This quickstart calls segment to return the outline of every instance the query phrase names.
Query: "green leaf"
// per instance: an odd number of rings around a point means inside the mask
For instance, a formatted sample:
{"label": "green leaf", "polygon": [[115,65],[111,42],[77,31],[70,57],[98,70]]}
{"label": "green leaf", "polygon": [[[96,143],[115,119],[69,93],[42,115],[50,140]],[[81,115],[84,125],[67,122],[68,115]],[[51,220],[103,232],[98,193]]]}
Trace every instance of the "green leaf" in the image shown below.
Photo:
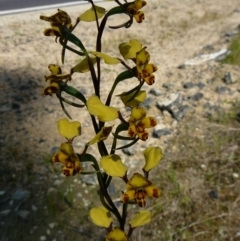
{"label": "green leaf", "polygon": [[114,154],[117,143],[117,139],[118,139],[117,137],[120,132],[123,131],[127,131],[128,129],[128,125],[127,125],[123,123],[122,123],[118,125],[114,134],[114,139],[112,145],[110,154]]}
{"label": "green leaf", "polygon": [[[119,6],[115,7],[111,9],[107,12],[105,16],[108,17],[112,15],[125,13],[126,11],[122,6]],[[125,6],[125,4],[122,5]]]}
{"label": "green leaf", "polygon": [[82,50],[86,57],[88,56],[88,53],[81,41],[82,40],[80,40],[65,27],[67,26],[61,25],[60,28],[61,34],[68,40],[77,46]]}
{"label": "green leaf", "polygon": [[139,139],[140,138],[135,138],[137,139],[133,139],[135,140],[130,143],[124,146],[123,146],[116,148],[115,149],[115,150],[119,150],[122,149],[127,148],[135,144]]}
{"label": "green leaf", "polygon": [[[88,10],[84,12],[84,13],[79,16],[80,20],[82,21],[89,22],[96,21],[96,17],[95,12],[93,6]],[[96,5],[94,5],[96,10],[97,17],[98,19],[103,18],[101,17],[105,14],[106,10],[103,8]]]}
{"label": "green leaf", "polygon": [[106,103],[106,105],[110,105],[112,95],[113,95],[115,89],[118,84],[119,83],[124,80],[129,79],[135,77],[135,71],[133,71],[127,70],[119,74],[115,80],[113,85],[109,93]]}
{"label": "green leaf", "polygon": [[76,89],[70,86],[66,85],[61,89],[64,91],[68,94],[80,100],[81,100],[85,105],[87,101],[86,100],[83,94]]}

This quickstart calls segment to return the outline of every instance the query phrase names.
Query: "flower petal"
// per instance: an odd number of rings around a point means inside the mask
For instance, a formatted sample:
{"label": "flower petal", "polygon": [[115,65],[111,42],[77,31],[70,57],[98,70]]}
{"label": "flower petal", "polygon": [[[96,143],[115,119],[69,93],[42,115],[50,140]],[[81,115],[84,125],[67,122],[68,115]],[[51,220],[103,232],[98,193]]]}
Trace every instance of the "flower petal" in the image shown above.
{"label": "flower petal", "polygon": [[136,92],[132,92],[132,93],[126,95],[124,91],[120,96],[121,99],[125,106],[132,107],[138,106],[140,104],[145,101],[146,97],[146,91],[144,91],[140,90],[136,96],[132,99],[132,97],[134,96]]}
{"label": "flower petal", "polygon": [[94,208],[93,207],[90,211],[90,217],[93,223],[98,226],[108,228],[111,224],[113,221],[113,220],[110,213],[105,207],[101,206],[100,207]]}
{"label": "flower petal", "polygon": [[51,75],[55,75],[62,74],[62,71],[60,66],[59,65],[51,64],[48,66],[49,71],[53,74]]}
{"label": "flower petal", "polygon": [[131,116],[129,121],[132,122],[134,122],[143,118],[146,116],[146,110],[144,108],[140,107],[133,107],[131,111]]}
{"label": "flower petal", "polygon": [[163,156],[162,149],[160,147],[156,146],[157,147],[148,147],[144,150],[144,154],[145,160],[146,162],[144,167],[142,168],[147,172],[149,171],[158,165]]}
{"label": "flower petal", "polygon": [[136,57],[136,53],[140,51],[142,49],[142,45],[138,40],[134,39],[133,39],[128,42],[130,43],[126,43],[126,42],[119,45],[119,50],[121,54],[124,58],[125,59],[135,59]]}
{"label": "flower petal", "polygon": [[64,164],[65,164],[71,160],[69,156],[64,153],[60,151],[60,152],[55,153],[53,157],[52,156],[52,161],[55,162],[60,162]]}
{"label": "flower petal", "polygon": [[138,125],[140,127],[145,128],[149,128],[153,127],[157,125],[157,122],[155,118],[153,117],[148,117],[141,119],[141,120]]}
{"label": "flower petal", "polygon": [[[77,72],[82,73],[88,72],[90,70],[89,66],[87,57],[86,59],[85,57],[83,60],[71,69],[71,73]],[[94,57],[92,58],[91,58],[93,65],[96,63],[96,58]]]}
{"label": "flower petal", "polygon": [[127,202],[135,199],[135,190],[133,189],[134,190],[129,190],[125,191],[122,195],[122,199],[123,203],[127,203]]}
{"label": "flower petal", "polygon": [[118,109],[113,107],[107,106],[104,105],[97,96],[91,96],[87,101],[87,107],[89,111],[90,114],[93,115],[97,116],[99,120],[104,122],[111,121],[112,121],[118,118]]}
{"label": "flower petal", "polygon": [[72,140],[75,137],[81,134],[81,126],[80,122],[76,121],[70,122],[68,119],[64,118],[62,119],[60,119],[57,124],[58,131],[60,135],[68,139],[68,140]]}
{"label": "flower petal", "polygon": [[[81,21],[89,22],[96,21],[96,17],[95,12],[92,6],[90,9],[86,11],[82,14],[79,17]],[[98,19],[103,18],[101,17],[105,14],[106,10],[103,8],[96,5],[94,5],[96,10],[97,16]]]}
{"label": "flower petal", "polygon": [[106,64],[112,65],[119,64],[120,62],[120,60],[116,58],[110,56],[106,54],[101,52],[91,51],[89,52],[99,58],[103,59]]}
{"label": "flower petal", "polygon": [[100,160],[100,164],[101,166],[108,175],[115,177],[122,177],[126,174],[127,170],[127,166],[123,164],[121,159],[119,155],[113,154],[114,155],[103,156]]}
{"label": "flower petal", "polygon": [[153,185],[150,185],[144,188],[147,193],[147,196],[152,197],[156,197],[156,198],[160,196],[160,191],[157,187]]}
{"label": "flower petal", "polygon": [[129,240],[126,235],[122,230],[118,228],[114,228],[113,230],[109,232],[106,238],[106,241],[129,241]]}
{"label": "flower petal", "polygon": [[134,228],[146,225],[148,223],[151,221],[152,216],[151,212],[150,212],[147,210],[143,210],[139,211],[136,215],[129,223],[130,224],[132,228]]}
{"label": "flower petal", "polygon": [[133,188],[135,189],[145,187],[151,185],[151,182],[144,177],[140,174],[138,173],[134,173],[132,177],[127,184],[127,190],[133,189]]}

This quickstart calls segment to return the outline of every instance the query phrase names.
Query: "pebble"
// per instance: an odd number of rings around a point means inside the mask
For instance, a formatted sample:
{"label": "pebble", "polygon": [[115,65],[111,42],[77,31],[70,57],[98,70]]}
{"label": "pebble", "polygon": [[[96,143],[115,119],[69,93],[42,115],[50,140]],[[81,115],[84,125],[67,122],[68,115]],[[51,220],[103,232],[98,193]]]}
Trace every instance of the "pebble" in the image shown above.
{"label": "pebble", "polygon": [[47,240],[46,236],[40,236],[40,241],[44,241]]}

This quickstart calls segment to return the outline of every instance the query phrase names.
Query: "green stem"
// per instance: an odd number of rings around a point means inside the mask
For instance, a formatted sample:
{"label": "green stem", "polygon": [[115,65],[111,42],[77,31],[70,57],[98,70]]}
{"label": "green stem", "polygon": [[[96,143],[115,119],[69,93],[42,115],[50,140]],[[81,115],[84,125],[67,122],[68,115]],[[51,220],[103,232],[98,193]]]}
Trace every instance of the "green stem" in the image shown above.
{"label": "green stem", "polygon": [[125,222],[126,222],[127,212],[128,204],[126,203],[123,204],[122,213],[122,223],[120,225],[120,229],[123,230],[124,230]]}

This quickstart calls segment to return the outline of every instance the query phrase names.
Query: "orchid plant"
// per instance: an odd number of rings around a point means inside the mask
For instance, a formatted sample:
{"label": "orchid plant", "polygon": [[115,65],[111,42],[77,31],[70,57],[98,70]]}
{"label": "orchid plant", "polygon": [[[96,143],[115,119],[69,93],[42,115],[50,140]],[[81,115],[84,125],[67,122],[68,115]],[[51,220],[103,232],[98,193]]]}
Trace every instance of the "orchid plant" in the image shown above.
{"label": "orchid plant", "polygon": [[[144,14],[140,9],[146,5],[146,1],[136,0],[132,2],[115,0],[116,6],[109,10],[94,4],[92,0],[87,0],[91,5],[90,9],[81,14],[74,23],[66,11],[58,9],[57,13],[49,17],[40,15],[40,19],[50,23],[50,27],[44,30],[44,36],[53,36],[62,46],[61,58],[64,65],[66,51],[70,51],[78,57],[83,56],[82,60],[75,66],[70,69],[69,73],[63,74],[60,66],[51,63],[48,68],[51,73],[44,78],[48,84],[43,91],[45,95],[56,95],[67,118],[58,119],[57,126],[60,135],[66,139],[60,146],[59,150],[52,158],[53,162],[59,162],[63,164],[63,172],[66,176],[96,174],[99,186],[99,199],[102,205],[98,207],[93,207],[90,211],[90,218],[95,225],[105,228],[108,232],[106,240],[125,241],[130,240],[133,230],[150,222],[152,215],[148,210],[144,209],[147,197],[160,197],[160,189],[149,180],[149,172],[158,165],[163,156],[161,147],[155,146],[148,146],[143,153],[145,161],[141,174],[136,172],[129,178],[128,168],[122,161],[120,155],[116,154],[117,151],[135,144],[139,141],[146,141],[149,135],[146,129],[154,127],[157,123],[155,118],[147,115],[146,111],[141,105],[146,98],[146,91],[140,89],[144,84],[153,85],[155,80],[154,73],[158,68],[150,62],[150,55],[146,48],[138,40],[132,39],[127,42],[119,43],[119,50],[122,57],[116,58],[102,52],[102,36],[109,17],[124,14],[130,17],[128,21],[117,26],[108,27],[116,31],[120,28],[130,28],[135,20],[140,24],[144,19]],[[90,115],[95,135],[89,138],[81,153],[75,153],[72,142],[81,134],[81,122],[68,120],[72,118],[65,107],[66,103],[82,111],[87,111]],[[101,83],[101,61],[111,65],[121,64],[126,69],[113,80],[104,104],[100,97]],[[80,38],[73,34],[75,27],[82,22],[96,22],[97,33],[95,50],[88,50]],[[75,78],[75,73],[83,74],[90,71],[93,87],[93,96],[86,96],[68,83]],[[120,196],[122,208],[117,207],[108,191],[109,186],[113,177],[121,179],[126,185],[126,190]],[[114,96],[114,92],[119,83],[133,78],[137,79],[136,86],[127,90],[118,96]],[[129,117],[124,117],[119,108],[111,106],[112,98],[120,98],[124,106],[130,109]],[[128,217],[128,207],[133,204],[137,204],[141,209],[134,217]],[[95,145],[101,157],[99,160],[87,151],[90,145]],[[83,169],[82,162],[91,162],[95,171],[91,172]],[[71,101],[62,96],[63,92],[81,101],[82,105]],[[104,142],[109,136],[111,132],[113,136],[111,148],[108,150]],[[118,146],[118,140],[123,140],[131,142],[124,146]],[[105,125],[111,121],[115,121],[114,125]],[[130,59],[133,65],[127,64]],[[76,47],[70,47],[69,42]]]}

